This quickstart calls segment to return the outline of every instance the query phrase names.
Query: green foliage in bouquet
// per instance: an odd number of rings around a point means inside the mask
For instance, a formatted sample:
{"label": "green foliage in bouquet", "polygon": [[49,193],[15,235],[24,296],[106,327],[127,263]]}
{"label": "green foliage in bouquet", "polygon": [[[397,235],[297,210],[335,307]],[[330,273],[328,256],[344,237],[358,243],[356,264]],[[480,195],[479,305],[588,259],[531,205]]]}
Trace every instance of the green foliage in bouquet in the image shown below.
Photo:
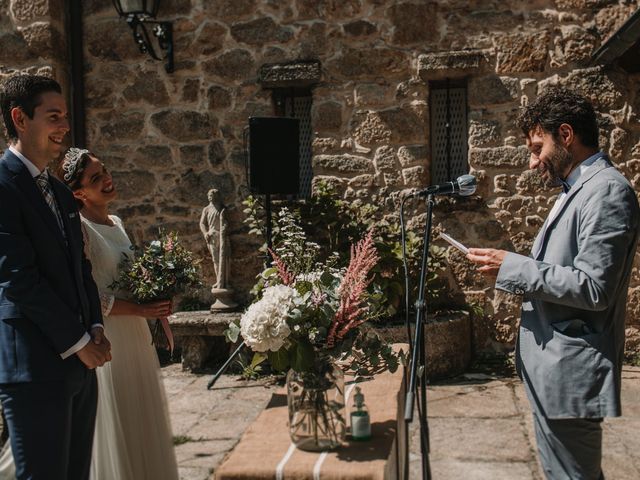
{"label": "green foliage in bouquet", "polygon": [[[286,208],[302,230],[313,233],[314,247],[319,259],[327,259],[337,254],[339,262],[346,263],[350,245],[370,231],[380,259],[372,270],[374,293],[383,309],[380,316],[387,318],[393,318],[403,306],[404,284],[401,237],[397,222],[391,223],[385,219],[379,206],[357,200],[353,202],[342,200],[327,182],[319,182],[314,188],[313,196],[305,201],[288,204],[284,202],[279,204],[279,209]],[[431,308],[437,308],[441,305],[450,305],[443,273],[445,268],[445,249],[434,245],[430,248],[429,273],[427,280],[427,301]],[[422,238],[411,231],[407,231],[407,252],[408,270],[411,276],[412,298],[417,298],[417,276],[419,272],[422,243]],[[250,196],[244,201],[246,221],[251,233],[266,238],[265,215],[263,207],[258,198]],[[292,232],[291,221],[277,214],[273,227],[273,241],[275,245],[287,243]],[[292,257],[307,261],[308,257],[292,253]],[[261,250],[266,252],[266,243]],[[274,210],[279,211],[277,205]]]}
{"label": "green foliage in bouquet", "polygon": [[132,299],[138,302],[146,302],[163,299],[170,299],[175,296],[202,286],[198,269],[199,261],[195,259],[192,253],[183,246],[175,232],[161,233],[161,239],[152,241],[145,248],[134,248],[132,255],[123,254],[123,259],[119,268],[119,275],[109,287],[113,290],[128,292]]}

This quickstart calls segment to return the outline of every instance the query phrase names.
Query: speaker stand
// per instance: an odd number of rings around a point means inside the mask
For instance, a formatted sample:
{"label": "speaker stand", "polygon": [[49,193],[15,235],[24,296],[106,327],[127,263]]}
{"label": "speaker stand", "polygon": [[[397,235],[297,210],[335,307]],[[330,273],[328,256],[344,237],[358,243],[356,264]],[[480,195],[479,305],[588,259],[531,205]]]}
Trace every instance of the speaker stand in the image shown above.
{"label": "speaker stand", "polygon": [[273,259],[270,253],[273,247],[272,242],[272,218],[271,201],[271,197],[270,193],[265,193],[265,203],[266,225],[266,233],[267,251],[265,261],[266,268],[268,268],[273,264]]}

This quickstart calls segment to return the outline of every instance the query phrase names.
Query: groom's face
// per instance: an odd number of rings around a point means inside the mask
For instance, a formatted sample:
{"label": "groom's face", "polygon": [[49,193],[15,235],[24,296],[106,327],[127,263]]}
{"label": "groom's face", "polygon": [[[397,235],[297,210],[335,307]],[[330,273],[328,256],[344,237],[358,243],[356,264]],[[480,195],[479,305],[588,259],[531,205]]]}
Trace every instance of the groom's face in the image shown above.
{"label": "groom's face", "polygon": [[65,135],[70,131],[65,98],[54,90],[40,94],[41,103],[34,110],[33,118],[29,118],[24,112],[20,112],[20,124],[15,126],[18,130],[20,140],[27,149],[26,153],[35,160],[44,160],[49,161],[58,159],[64,148]]}

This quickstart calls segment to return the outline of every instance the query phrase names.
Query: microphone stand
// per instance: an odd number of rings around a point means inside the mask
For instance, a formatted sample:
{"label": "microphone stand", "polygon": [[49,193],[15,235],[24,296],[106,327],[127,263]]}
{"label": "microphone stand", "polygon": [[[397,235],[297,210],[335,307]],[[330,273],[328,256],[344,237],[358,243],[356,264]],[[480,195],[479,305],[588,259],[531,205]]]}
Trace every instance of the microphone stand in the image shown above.
{"label": "microphone stand", "polygon": [[432,226],[432,214],[434,203],[434,195],[429,193],[426,200],[427,206],[427,216],[424,233],[423,250],[419,283],[418,298],[415,304],[416,310],[416,315],[413,348],[411,357],[409,383],[405,406],[405,420],[407,424],[413,421],[414,400],[416,395],[418,376],[420,376],[419,415],[423,479],[431,480],[431,473],[429,459],[429,436],[427,416],[426,391],[426,352],[424,328],[427,307],[425,298],[426,282],[428,267],[428,260],[431,230]]}
{"label": "microphone stand", "polygon": [[[272,221],[271,198],[270,193],[265,193],[266,232],[267,248],[266,259],[266,265],[271,265],[273,261],[270,251],[272,248]],[[245,345],[244,340],[230,356],[207,384],[207,390],[211,389],[215,383],[232,362],[240,353]]]}

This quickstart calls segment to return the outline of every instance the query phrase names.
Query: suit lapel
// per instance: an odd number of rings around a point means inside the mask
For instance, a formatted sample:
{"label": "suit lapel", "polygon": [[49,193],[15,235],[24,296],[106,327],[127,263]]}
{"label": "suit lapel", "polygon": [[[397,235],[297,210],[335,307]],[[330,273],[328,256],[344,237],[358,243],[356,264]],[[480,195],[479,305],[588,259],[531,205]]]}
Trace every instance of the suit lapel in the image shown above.
{"label": "suit lapel", "polygon": [[7,150],[4,157],[7,167],[16,175],[14,179],[18,188],[28,200],[42,218],[52,234],[68,254],[68,249],[65,242],[54,214],[46,202],[38,186],[28,170],[20,160]]}
{"label": "suit lapel", "polygon": [[560,208],[553,218],[547,218],[534,242],[531,255],[536,260],[541,260],[541,255],[547,242],[548,234],[552,228],[559,220],[572,200],[582,188],[584,184],[600,171],[611,166],[607,157],[604,155],[597,159],[577,181],[571,188],[565,197]]}

